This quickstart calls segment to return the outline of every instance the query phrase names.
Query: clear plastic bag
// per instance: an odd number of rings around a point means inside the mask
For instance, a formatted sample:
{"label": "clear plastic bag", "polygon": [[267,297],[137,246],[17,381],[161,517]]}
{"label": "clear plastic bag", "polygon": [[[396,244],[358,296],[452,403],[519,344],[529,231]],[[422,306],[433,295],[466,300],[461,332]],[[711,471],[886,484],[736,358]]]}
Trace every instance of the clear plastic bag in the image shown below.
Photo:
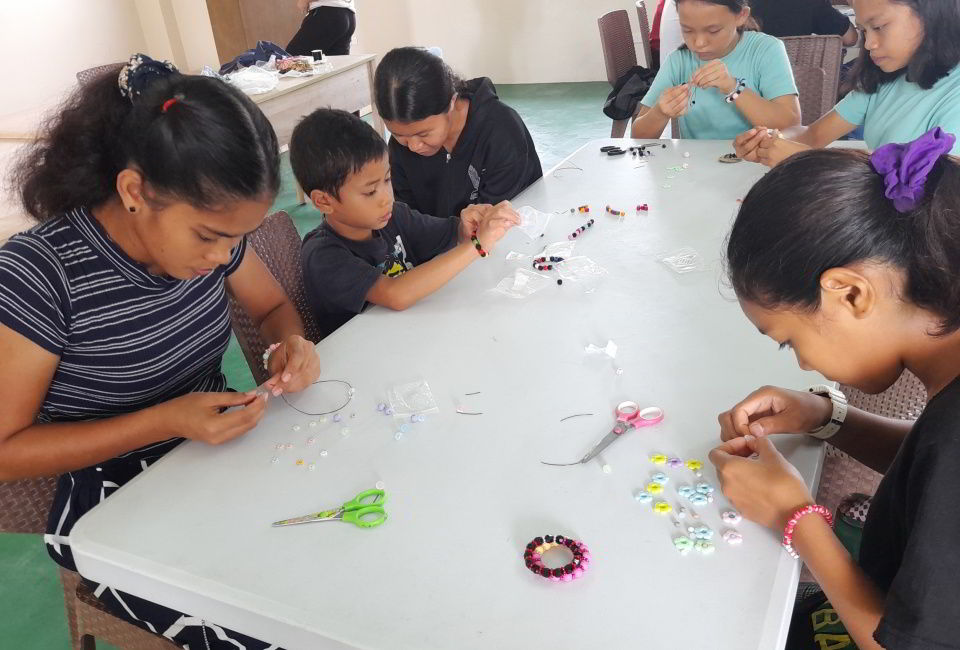
{"label": "clear plastic bag", "polygon": [[521,223],[517,228],[531,239],[535,240],[543,235],[553,215],[549,213],[545,213],[535,209],[530,206],[523,206],[516,210],[517,214],[521,217]]}
{"label": "clear plastic bag", "polygon": [[697,251],[690,247],[684,247],[660,258],[660,261],[676,273],[681,274],[698,271],[703,271],[705,268],[705,264]]}
{"label": "clear plastic bag", "polygon": [[495,288],[491,289],[492,292],[499,293],[515,299],[520,299],[525,298],[541,290],[553,282],[550,278],[544,275],[536,273],[527,269],[521,268],[515,271],[513,275],[502,279]]}
{"label": "clear plastic bag", "polygon": [[607,270],[586,256],[571,257],[557,264],[556,268],[561,278],[566,282],[571,282],[580,286],[588,293],[594,291],[607,273]]}
{"label": "clear plastic bag", "polygon": [[523,261],[530,260],[532,256],[514,251],[509,251],[506,256],[506,261]]}
{"label": "clear plastic bag", "polygon": [[539,255],[548,257],[555,256],[566,258],[569,258],[573,253],[576,241],[565,240],[552,243],[544,247]]}
{"label": "clear plastic bag", "polygon": [[439,409],[428,383],[424,380],[419,380],[398,385],[389,389],[387,395],[389,403],[395,417],[404,418],[414,415],[426,415],[438,413]]}
{"label": "clear plastic bag", "polygon": [[227,82],[236,87],[246,94],[251,95],[261,94],[269,92],[275,89],[279,83],[279,74],[275,71],[270,71],[258,66],[250,66],[226,75]]}

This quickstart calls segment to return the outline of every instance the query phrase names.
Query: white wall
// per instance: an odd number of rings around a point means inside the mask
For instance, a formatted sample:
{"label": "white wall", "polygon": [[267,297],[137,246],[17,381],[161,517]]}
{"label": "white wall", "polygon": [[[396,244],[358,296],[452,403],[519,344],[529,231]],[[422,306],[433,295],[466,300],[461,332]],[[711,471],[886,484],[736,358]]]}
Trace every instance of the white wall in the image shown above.
{"label": "white wall", "polygon": [[[597,22],[598,17],[611,10],[625,9],[630,17],[635,41],[639,32],[635,3],[630,0],[357,0],[357,37],[354,51],[382,55],[394,47],[405,45],[438,46],[443,49],[445,60],[463,77],[489,76],[497,83],[538,83],[606,80]],[[648,13],[653,11],[657,0],[649,0]]]}

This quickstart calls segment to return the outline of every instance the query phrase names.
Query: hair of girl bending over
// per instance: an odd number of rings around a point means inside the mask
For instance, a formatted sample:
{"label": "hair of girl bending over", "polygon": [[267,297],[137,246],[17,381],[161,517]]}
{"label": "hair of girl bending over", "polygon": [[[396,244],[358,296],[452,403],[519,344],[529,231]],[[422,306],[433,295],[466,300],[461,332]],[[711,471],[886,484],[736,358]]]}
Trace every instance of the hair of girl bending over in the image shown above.
{"label": "hair of girl bending over", "polygon": [[729,277],[738,298],[770,310],[785,309],[809,313],[819,310],[821,299],[821,277],[827,270],[868,262],[888,265],[902,272],[903,284],[899,298],[937,316],[940,330],[931,334],[946,335],[960,328],[960,161],[941,154],[927,177],[923,200],[913,209],[902,214],[885,195],[884,178],[873,168],[866,152],[833,149],[798,153],[774,168],[751,189],[742,204],[727,241],[726,263]]}
{"label": "hair of girl bending over", "polygon": [[[750,4],[748,0],[673,0],[678,7],[684,2],[697,3],[708,5],[720,5],[726,7],[735,17],[739,17],[744,11],[750,11]],[[742,26],[737,27],[737,31],[741,33],[744,31],[757,31],[759,27],[756,22],[752,17],[748,17]]]}
{"label": "hair of girl bending over", "polygon": [[[923,89],[929,89],[960,63],[960,0],[858,0],[853,3],[857,11],[857,19],[865,33],[865,45],[851,73],[850,85],[851,89],[873,94],[881,84],[892,81],[905,73],[909,81],[916,83]],[[873,58],[879,49],[881,54],[902,64],[891,67],[887,61],[882,68]],[[902,57],[894,56],[903,48],[912,46],[907,42],[910,35],[916,43],[914,51]],[[911,16],[923,24],[919,34],[912,34],[917,30],[903,22]],[[910,15],[905,16],[902,9],[909,9]]]}
{"label": "hair of girl bending over", "polygon": [[416,47],[401,47],[389,51],[382,59],[377,68],[374,81],[376,105],[382,119],[392,122],[411,123],[448,112],[454,95],[461,90],[462,81],[441,58],[424,49]]}
{"label": "hair of girl bending over", "polygon": [[117,196],[117,176],[123,169],[136,169],[144,180],[145,198],[156,210],[172,203],[184,203],[201,210],[218,210],[237,200],[271,201],[280,187],[278,143],[274,131],[262,112],[242,92],[215,78],[175,74],[152,77],[132,102],[120,92],[117,74],[106,74],[78,88],[55,115],[43,125],[43,136],[25,152],[13,177],[26,210],[39,221],[48,220],[67,210],[82,206],[95,207]]}

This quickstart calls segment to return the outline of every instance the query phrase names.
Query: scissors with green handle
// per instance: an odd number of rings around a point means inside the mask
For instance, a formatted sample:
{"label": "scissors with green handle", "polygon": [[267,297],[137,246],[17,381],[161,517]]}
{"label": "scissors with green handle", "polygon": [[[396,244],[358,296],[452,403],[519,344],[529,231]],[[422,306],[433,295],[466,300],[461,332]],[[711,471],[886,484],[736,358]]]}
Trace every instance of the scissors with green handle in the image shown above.
{"label": "scissors with green handle", "polygon": [[272,526],[277,527],[324,521],[343,521],[364,528],[371,528],[381,525],[387,519],[387,514],[383,506],[386,500],[386,494],[384,490],[378,489],[371,489],[360,493],[351,500],[337,508],[314,513],[294,518],[273,522]]}

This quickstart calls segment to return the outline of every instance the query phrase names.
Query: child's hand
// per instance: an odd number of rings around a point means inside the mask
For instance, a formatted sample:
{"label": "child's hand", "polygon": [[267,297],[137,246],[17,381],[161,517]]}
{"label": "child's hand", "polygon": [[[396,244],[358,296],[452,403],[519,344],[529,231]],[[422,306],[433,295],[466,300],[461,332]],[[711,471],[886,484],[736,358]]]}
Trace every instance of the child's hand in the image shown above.
{"label": "child's hand", "polygon": [[736,90],[737,82],[735,78],[730,74],[725,64],[722,60],[716,59],[702,66],[696,70],[690,80],[689,84],[695,86],[702,88],[718,88],[725,96]]}
{"label": "child's hand", "polygon": [[278,348],[273,351],[269,357],[267,366],[271,376],[264,384],[276,397],[283,392],[299,392],[316,381],[320,374],[320,362],[314,344],[300,336],[294,335],[284,340]]}
{"label": "child's hand", "polygon": [[744,517],[779,532],[783,530],[789,518],[796,510],[814,502],[801,475],[780,453],[769,438],[759,438],[749,435],[731,440],[711,451],[709,457],[711,462],[715,465],[723,493],[733,505]]}
{"label": "child's hand", "polygon": [[484,217],[494,206],[490,204],[470,204],[461,211],[460,218],[460,241],[469,241],[472,234],[477,232]]}
{"label": "child's hand", "polygon": [[[220,393],[190,393],[163,403],[154,407],[159,427],[173,435],[214,445],[221,444],[240,436],[253,429],[264,415],[268,396],[251,391],[247,393],[226,392]],[[221,412],[224,408],[239,407],[227,412]]]}
{"label": "child's hand", "polygon": [[508,201],[503,201],[490,209],[483,217],[477,231],[477,237],[486,251],[492,250],[494,246],[505,234],[511,228],[520,224],[521,219],[513,209]]}
{"label": "child's hand", "polygon": [[657,109],[665,116],[670,119],[674,119],[683,116],[687,111],[690,99],[690,92],[687,85],[686,84],[666,89],[660,96],[656,105]]}
{"label": "child's hand", "polygon": [[751,435],[757,437],[780,433],[804,433],[815,429],[827,423],[832,415],[832,404],[830,400],[820,395],[768,386],[755,391],[728,411],[721,413],[718,417],[721,430],[721,440],[728,441],[742,436]]}
{"label": "child's hand", "polygon": [[775,136],[763,139],[759,145],[757,151],[758,161],[769,167],[773,167],[792,155],[810,149],[807,145],[783,138],[778,132],[775,132]]}
{"label": "child's hand", "polygon": [[765,139],[769,139],[773,137],[766,127],[759,126],[738,135],[733,142],[737,156],[742,159],[751,162],[759,162],[759,149],[760,145]]}

